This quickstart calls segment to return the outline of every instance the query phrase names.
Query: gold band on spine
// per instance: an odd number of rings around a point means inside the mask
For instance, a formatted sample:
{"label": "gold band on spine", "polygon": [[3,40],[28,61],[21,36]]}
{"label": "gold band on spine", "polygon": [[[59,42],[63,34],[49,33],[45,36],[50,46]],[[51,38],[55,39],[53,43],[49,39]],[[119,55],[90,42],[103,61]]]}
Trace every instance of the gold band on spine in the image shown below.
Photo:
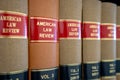
{"label": "gold band on spine", "polygon": [[95,61],[90,61],[88,62],[83,62],[86,64],[90,64],[99,63],[101,62]]}
{"label": "gold band on spine", "polygon": [[112,79],[110,78],[116,78],[116,76],[105,76],[101,78],[107,79],[105,78],[110,79],[108,78]]}
{"label": "gold band on spine", "polygon": [[59,42],[56,40],[30,40],[30,42]]}
{"label": "gold band on spine", "polygon": [[23,16],[27,16],[27,14],[19,12],[11,11],[0,10],[0,13],[9,13],[13,14],[17,15],[15,14]]}
{"label": "gold band on spine", "polygon": [[20,70],[18,71],[8,72],[4,72],[0,73],[0,75],[4,75],[15,74],[23,73],[29,70]]}
{"label": "gold band on spine", "polygon": [[83,38],[83,40],[100,40],[100,38]]}
{"label": "gold band on spine", "polygon": [[28,37],[26,36],[0,36],[0,38],[13,38],[22,39],[26,39]]}
{"label": "gold band on spine", "polygon": [[53,18],[49,18],[37,17],[30,17],[30,19],[44,19],[57,21],[59,20]]}
{"label": "gold band on spine", "polygon": [[100,22],[96,22],[88,21],[84,21],[83,23],[95,24],[100,24]]}
{"label": "gold band on spine", "polygon": [[101,25],[117,25],[114,23],[101,23]]}
{"label": "gold band on spine", "polygon": [[114,62],[116,60],[102,60],[102,62]]}
{"label": "gold band on spine", "polygon": [[61,19],[58,21],[71,21],[78,22],[82,22],[80,20],[72,19]]}
{"label": "gold band on spine", "polygon": [[57,67],[55,68],[47,69],[35,70],[30,70],[33,72],[44,71],[48,71],[58,69]]}

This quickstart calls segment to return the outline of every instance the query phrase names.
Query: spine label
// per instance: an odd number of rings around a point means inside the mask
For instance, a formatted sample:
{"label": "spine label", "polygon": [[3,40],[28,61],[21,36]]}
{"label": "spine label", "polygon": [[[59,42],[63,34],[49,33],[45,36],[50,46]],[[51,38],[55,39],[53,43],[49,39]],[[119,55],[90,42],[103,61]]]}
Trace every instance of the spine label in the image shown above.
{"label": "spine label", "polygon": [[27,38],[27,15],[22,13],[7,11],[0,11],[0,38]]}
{"label": "spine label", "polygon": [[101,39],[109,39],[116,40],[116,25],[114,24],[101,24]]}
{"label": "spine label", "polygon": [[101,73],[102,77],[111,77],[116,75],[116,61],[111,61],[107,62],[102,62],[101,65]]}
{"label": "spine label", "polygon": [[52,69],[39,70],[32,70],[31,75],[31,80],[58,80],[58,68],[54,68]]}
{"label": "spine label", "polygon": [[86,80],[99,79],[100,77],[100,63],[87,63],[89,64],[84,64],[84,79]]}
{"label": "spine label", "polygon": [[120,60],[117,60],[116,63],[116,73],[120,73]]}
{"label": "spine label", "polygon": [[117,39],[120,39],[120,25],[117,25],[116,32]]}
{"label": "spine label", "polygon": [[44,18],[38,17],[31,17],[30,20],[30,41],[33,42],[57,42],[58,38],[58,21],[55,19]]}
{"label": "spine label", "polygon": [[16,72],[4,73],[0,73],[0,80],[28,80],[28,72],[26,71],[22,72],[24,71],[19,71],[21,72],[17,71]]}
{"label": "spine label", "polygon": [[95,22],[97,23],[88,22],[84,22],[83,25],[83,36],[81,36],[85,39],[98,39],[99,41],[100,37],[100,23]]}
{"label": "spine label", "polygon": [[81,39],[81,22],[76,20],[60,20],[59,23],[59,27],[60,33],[59,37],[62,38],[75,39]]}
{"label": "spine label", "polygon": [[65,66],[60,66],[60,76],[61,80],[81,80],[82,75],[81,77],[82,74],[81,71],[82,73],[81,66],[82,65],[67,65]]}

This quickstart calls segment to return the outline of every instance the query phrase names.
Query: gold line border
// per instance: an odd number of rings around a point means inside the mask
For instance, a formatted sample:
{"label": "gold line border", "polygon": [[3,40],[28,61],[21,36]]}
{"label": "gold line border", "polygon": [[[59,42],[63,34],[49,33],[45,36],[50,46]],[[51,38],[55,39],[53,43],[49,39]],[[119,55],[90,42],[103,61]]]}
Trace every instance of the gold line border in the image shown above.
{"label": "gold line border", "polygon": [[50,18],[38,17],[30,17],[30,19],[45,19],[50,20],[59,21],[56,19]]}
{"label": "gold line border", "polygon": [[118,40],[120,40],[120,38],[115,39]]}
{"label": "gold line border", "polygon": [[21,70],[9,72],[6,72],[0,73],[0,75],[6,75],[13,74],[17,74],[22,73],[28,71],[27,69],[25,70]]}
{"label": "gold line border", "polygon": [[117,58],[117,60],[120,60],[120,58]]}
{"label": "gold line border", "polygon": [[95,24],[100,24],[100,22],[88,21],[83,21],[83,23]]}
{"label": "gold line border", "polygon": [[66,39],[70,40],[68,39],[72,40],[70,39],[75,40],[81,40],[81,38],[70,38],[66,37],[68,38],[58,38],[61,40]]}
{"label": "gold line border", "polygon": [[116,73],[116,75],[120,75],[120,73]]}
{"label": "gold line border", "polygon": [[59,21],[69,21],[80,22],[81,24],[81,20],[73,19],[59,19]]}
{"label": "gold line border", "polygon": [[100,63],[100,61],[90,61],[88,62],[83,62],[83,64],[91,64],[96,63]]}
{"label": "gold line border", "polygon": [[61,64],[60,66],[74,66],[81,65],[83,63],[79,64],[81,63],[76,63],[72,64],[62,64],[64,65]]}
{"label": "gold line border", "polygon": [[112,62],[117,60],[101,60],[101,62]]}
{"label": "gold line border", "polygon": [[98,78],[96,79],[89,79],[92,80],[102,80]]}
{"label": "gold line border", "polygon": [[109,38],[101,38],[101,40],[115,40],[117,39]]}
{"label": "gold line border", "polygon": [[120,25],[117,25],[117,27],[120,27]]}
{"label": "gold line border", "polygon": [[116,26],[116,24],[114,23],[101,23],[101,25],[107,25]]}
{"label": "gold line border", "polygon": [[117,76],[105,76],[103,77],[102,75],[102,78],[115,78]]}
{"label": "gold line border", "polygon": [[56,40],[30,40],[31,43],[40,42],[59,42]]}
{"label": "gold line border", "polygon": [[42,71],[48,71],[58,69],[58,67],[54,68],[48,69],[36,70],[31,70],[31,72],[35,72]]}
{"label": "gold line border", "polygon": [[14,38],[23,39],[27,39],[27,36],[0,36],[0,38]]}
{"label": "gold line border", "polygon": [[83,38],[83,40],[100,40],[100,38]]}
{"label": "gold line border", "polygon": [[17,15],[27,16],[27,14],[19,12],[12,11],[8,11],[0,10],[0,13],[5,13],[16,14],[14,15],[18,14]]}

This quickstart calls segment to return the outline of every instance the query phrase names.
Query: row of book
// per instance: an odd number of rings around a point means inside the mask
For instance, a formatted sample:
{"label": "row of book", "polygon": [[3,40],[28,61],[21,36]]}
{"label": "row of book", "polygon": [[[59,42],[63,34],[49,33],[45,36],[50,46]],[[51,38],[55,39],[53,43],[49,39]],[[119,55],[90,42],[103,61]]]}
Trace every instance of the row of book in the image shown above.
{"label": "row of book", "polygon": [[0,0],[0,80],[120,80],[120,23],[120,0]]}

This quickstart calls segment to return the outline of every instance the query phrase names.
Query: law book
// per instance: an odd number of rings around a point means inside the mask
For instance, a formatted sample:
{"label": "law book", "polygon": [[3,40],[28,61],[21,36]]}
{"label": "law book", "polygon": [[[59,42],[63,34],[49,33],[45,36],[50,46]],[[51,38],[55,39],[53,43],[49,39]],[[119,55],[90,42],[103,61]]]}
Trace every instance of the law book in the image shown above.
{"label": "law book", "polygon": [[82,62],[81,53],[81,47],[82,49],[81,44],[82,44],[81,39],[81,20],[82,16],[81,18],[82,10],[82,0],[60,0],[59,18],[59,34],[60,32],[59,36],[60,40],[59,38],[60,44],[60,80],[81,80],[81,74],[82,76],[81,69],[81,60]]}
{"label": "law book", "polygon": [[102,0],[102,6],[101,21],[101,76],[102,76],[101,80],[117,80],[116,77],[116,0]]}
{"label": "law book", "polygon": [[82,52],[83,58],[83,80],[100,80],[100,58],[101,60],[100,54],[101,50],[100,52],[100,29],[101,13],[101,1],[97,0],[83,0],[83,17],[82,30],[83,46],[83,54]]}
{"label": "law book", "polygon": [[29,34],[30,38],[29,43],[29,77],[30,79],[28,80],[58,80],[58,75],[59,57],[59,51],[58,34],[58,10],[59,0],[29,0],[29,24],[30,30]]}
{"label": "law book", "polygon": [[117,19],[116,24],[117,24],[116,31],[116,39],[117,37],[116,42],[116,54],[117,58],[116,65],[116,71],[117,75],[116,73],[117,77],[117,80],[120,80],[120,0],[117,0],[117,14],[116,21]]}
{"label": "law book", "polygon": [[27,4],[27,0],[0,0],[0,80],[28,80],[27,76],[28,70],[28,46],[27,29],[27,16],[28,12]]}

